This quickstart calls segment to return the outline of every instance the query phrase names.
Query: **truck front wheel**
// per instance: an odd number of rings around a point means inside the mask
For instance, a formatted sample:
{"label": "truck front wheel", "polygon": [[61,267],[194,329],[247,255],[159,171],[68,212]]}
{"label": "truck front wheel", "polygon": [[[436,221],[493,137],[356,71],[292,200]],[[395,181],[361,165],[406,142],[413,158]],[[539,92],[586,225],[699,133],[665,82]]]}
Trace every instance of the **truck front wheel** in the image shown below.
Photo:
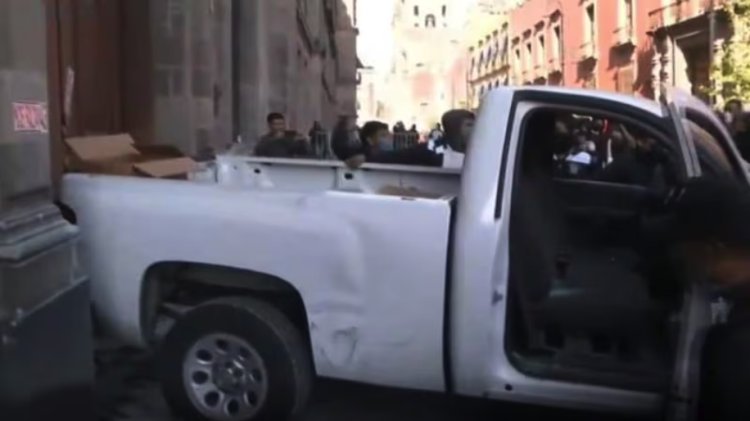
{"label": "truck front wheel", "polygon": [[218,421],[285,420],[297,414],[306,404],[313,379],[313,372],[309,350],[300,333],[282,313],[266,303],[246,298],[231,298],[212,301],[193,309],[178,321],[165,338],[159,357],[164,395],[171,407],[187,420]]}

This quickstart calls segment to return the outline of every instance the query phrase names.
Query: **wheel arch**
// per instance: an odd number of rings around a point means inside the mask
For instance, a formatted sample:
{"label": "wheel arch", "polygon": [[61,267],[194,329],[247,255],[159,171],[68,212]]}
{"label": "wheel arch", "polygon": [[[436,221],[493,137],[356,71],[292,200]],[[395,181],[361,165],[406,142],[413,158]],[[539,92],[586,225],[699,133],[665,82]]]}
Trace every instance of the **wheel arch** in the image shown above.
{"label": "wheel arch", "polygon": [[302,294],[291,282],[274,275],[254,270],[207,263],[176,261],[160,261],[150,265],[143,274],[140,296],[140,321],[145,340],[150,343],[156,342],[156,323],[166,304],[174,304],[188,309],[218,298],[235,296],[240,297],[252,297],[272,305],[282,312],[299,330],[310,349],[312,349],[307,309]]}

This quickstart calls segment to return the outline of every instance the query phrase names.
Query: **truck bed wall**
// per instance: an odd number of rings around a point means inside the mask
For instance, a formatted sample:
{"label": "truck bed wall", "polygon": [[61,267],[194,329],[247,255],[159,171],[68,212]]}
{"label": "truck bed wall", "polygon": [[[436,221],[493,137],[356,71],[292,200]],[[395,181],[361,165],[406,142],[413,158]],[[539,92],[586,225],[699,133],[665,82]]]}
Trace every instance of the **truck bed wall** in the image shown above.
{"label": "truck bed wall", "polygon": [[456,196],[460,188],[460,171],[438,168],[368,164],[357,170],[351,170],[338,161],[263,158],[227,155],[218,157],[216,161],[207,165],[200,171],[190,176],[194,181],[209,182],[230,185],[243,186],[252,189],[307,193],[335,190],[369,193],[380,193],[387,187],[398,187],[404,189],[414,189],[429,197]]}

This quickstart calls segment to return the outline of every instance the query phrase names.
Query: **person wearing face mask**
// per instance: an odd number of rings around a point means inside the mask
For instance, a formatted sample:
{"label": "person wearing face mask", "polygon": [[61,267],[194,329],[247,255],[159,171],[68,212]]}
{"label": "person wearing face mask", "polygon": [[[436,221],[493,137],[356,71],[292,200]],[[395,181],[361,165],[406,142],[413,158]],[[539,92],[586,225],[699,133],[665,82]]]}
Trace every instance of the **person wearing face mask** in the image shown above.
{"label": "person wearing face mask", "polygon": [[333,146],[334,152],[340,160],[347,162],[354,157],[360,156],[369,161],[373,160],[375,156],[381,153],[393,150],[393,142],[387,124],[377,121],[370,121],[365,123],[358,131],[350,122],[342,121],[334,132],[333,141]]}
{"label": "person wearing face mask", "polygon": [[367,152],[365,154],[367,158],[372,158],[377,155],[384,152],[388,152],[393,150],[393,140],[387,124],[377,121],[369,121],[363,125],[360,131],[360,137],[363,141],[363,145]]}
{"label": "person wearing face mask", "polygon": [[355,168],[365,162],[372,162],[388,164],[425,166],[462,169],[466,150],[474,126],[475,116],[471,111],[460,109],[455,109],[445,113],[442,118],[442,125],[446,134],[441,138],[400,150],[381,150],[373,151],[369,154],[363,153],[345,160],[351,167]]}
{"label": "person wearing face mask", "polygon": [[360,139],[359,132],[354,118],[350,116],[341,116],[334,128],[331,135],[331,147],[336,157],[341,160],[344,161],[356,155],[368,153],[365,148]]}

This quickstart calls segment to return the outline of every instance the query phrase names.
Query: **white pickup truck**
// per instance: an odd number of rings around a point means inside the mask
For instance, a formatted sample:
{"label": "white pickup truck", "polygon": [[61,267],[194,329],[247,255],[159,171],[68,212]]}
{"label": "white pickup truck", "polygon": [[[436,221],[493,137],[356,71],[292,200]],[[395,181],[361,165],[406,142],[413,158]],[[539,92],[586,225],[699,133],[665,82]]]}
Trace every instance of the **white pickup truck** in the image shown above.
{"label": "white pickup truck", "polygon": [[[96,314],[106,329],[133,346],[160,346],[164,392],[173,408],[188,419],[227,421],[285,418],[303,409],[314,375],[379,385],[597,411],[643,414],[666,410],[673,419],[689,419],[694,407],[699,339],[712,322],[708,295],[699,282],[675,282],[647,268],[655,256],[639,247],[644,220],[667,211],[678,185],[701,174],[722,174],[745,179],[744,166],[723,125],[707,107],[691,97],[672,93],[671,103],[661,103],[594,91],[523,87],[496,89],[485,96],[462,172],[433,168],[367,164],[353,171],[337,162],[221,156],[209,180],[178,181],[77,174],[65,176],[63,197],[82,229],[81,259],[92,278]],[[561,138],[582,116],[606,122],[606,127],[626,127],[636,145],[600,139],[589,173],[567,172],[555,157]],[[629,177],[606,176],[635,153],[641,166],[621,165],[619,174],[636,171]]]}

